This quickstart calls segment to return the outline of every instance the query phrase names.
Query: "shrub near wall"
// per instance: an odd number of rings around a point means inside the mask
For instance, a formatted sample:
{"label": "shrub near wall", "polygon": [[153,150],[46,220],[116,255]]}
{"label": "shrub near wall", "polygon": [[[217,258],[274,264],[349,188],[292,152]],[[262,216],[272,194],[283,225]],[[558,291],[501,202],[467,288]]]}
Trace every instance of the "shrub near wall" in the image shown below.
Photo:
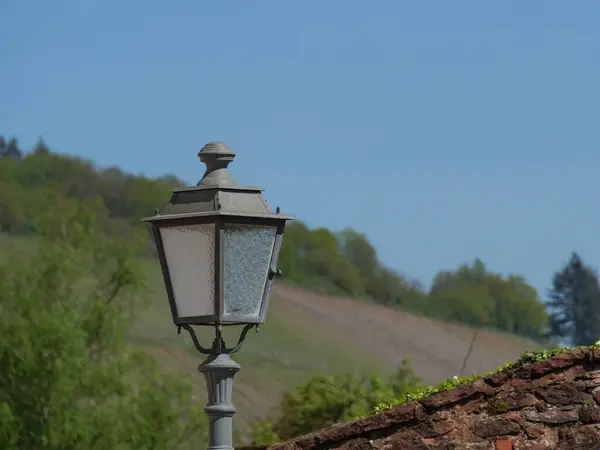
{"label": "shrub near wall", "polygon": [[412,450],[455,449],[493,449],[498,440],[510,441],[514,449],[550,450],[591,450],[600,448],[600,351],[596,348],[579,348],[563,352],[544,360],[517,366],[424,398],[418,401],[401,405],[357,421],[332,427],[282,443],[273,445],[269,449],[408,449]]}

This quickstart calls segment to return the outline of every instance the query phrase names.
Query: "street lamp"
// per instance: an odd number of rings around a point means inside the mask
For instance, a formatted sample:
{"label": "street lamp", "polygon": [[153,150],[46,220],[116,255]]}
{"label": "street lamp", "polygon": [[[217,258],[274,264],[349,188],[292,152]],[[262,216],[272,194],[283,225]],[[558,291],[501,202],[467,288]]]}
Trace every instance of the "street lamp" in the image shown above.
{"label": "street lamp", "polygon": [[[197,155],[207,168],[203,177],[196,186],[174,189],[165,213],[155,212],[154,216],[142,220],[150,223],[161,266],[174,323],[180,333],[182,328],[188,331],[197,350],[210,356],[197,368],[205,377],[208,394],[208,404],[205,411],[209,419],[209,449],[233,449],[232,436],[232,417],[236,410],[231,401],[233,377],[241,368],[228,356],[240,349],[249,330],[265,322],[270,292],[274,277],[281,274],[276,265],[286,222],[295,218],[280,214],[278,207],[274,214],[262,196],[262,188],[239,186],[226,169],[236,156],[226,144],[212,141],[204,146]],[[235,347],[227,348],[222,336],[222,326],[245,325]],[[210,326],[215,328],[215,338],[210,349],[201,345],[192,326]]]}

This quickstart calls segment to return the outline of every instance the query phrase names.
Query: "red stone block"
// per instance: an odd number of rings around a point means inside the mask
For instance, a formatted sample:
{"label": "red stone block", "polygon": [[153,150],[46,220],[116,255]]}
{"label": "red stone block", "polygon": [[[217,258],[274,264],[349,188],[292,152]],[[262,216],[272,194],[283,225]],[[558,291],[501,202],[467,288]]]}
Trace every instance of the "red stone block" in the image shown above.
{"label": "red stone block", "polygon": [[513,450],[513,448],[512,441],[508,440],[497,440],[495,445],[495,449],[498,450]]}

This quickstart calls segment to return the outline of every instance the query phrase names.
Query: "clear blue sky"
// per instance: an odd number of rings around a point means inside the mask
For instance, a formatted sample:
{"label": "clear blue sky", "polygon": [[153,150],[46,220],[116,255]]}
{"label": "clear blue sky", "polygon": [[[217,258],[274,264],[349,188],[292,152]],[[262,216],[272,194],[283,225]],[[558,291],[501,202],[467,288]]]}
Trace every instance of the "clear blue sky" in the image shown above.
{"label": "clear blue sky", "polygon": [[544,294],[552,275],[575,249],[591,264],[600,267],[600,202],[598,194],[600,163],[600,2],[596,1],[362,1],[232,1],[0,0],[0,134],[16,135],[25,149],[30,149],[41,134],[53,149],[150,176],[171,173],[193,183],[204,173],[195,153],[209,140],[224,140],[239,154],[231,169],[239,183],[264,186],[268,202],[312,225],[340,229],[349,225],[367,234],[385,263],[427,283],[440,268],[451,268],[478,255],[495,271],[522,273]]}

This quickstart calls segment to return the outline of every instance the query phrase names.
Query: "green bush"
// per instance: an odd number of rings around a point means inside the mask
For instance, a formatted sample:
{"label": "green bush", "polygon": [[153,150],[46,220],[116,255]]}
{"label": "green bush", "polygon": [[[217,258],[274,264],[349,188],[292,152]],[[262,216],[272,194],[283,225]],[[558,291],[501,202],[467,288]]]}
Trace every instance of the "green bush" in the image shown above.
{"label": "green bush", "polygon": [[254,445],[262,445],[284,440],[330,426],[336,423],[347,421],[364,414],[370,413],[379,405],[421,388],[421,379],[410,369],[409,359],[404,359],[395,374],[386,380],[377,375],[357,376],[345,374],[327,375],[319,374],[285,394],[281,403],[279,417],[257,423],[253,428],[252,437]]}

